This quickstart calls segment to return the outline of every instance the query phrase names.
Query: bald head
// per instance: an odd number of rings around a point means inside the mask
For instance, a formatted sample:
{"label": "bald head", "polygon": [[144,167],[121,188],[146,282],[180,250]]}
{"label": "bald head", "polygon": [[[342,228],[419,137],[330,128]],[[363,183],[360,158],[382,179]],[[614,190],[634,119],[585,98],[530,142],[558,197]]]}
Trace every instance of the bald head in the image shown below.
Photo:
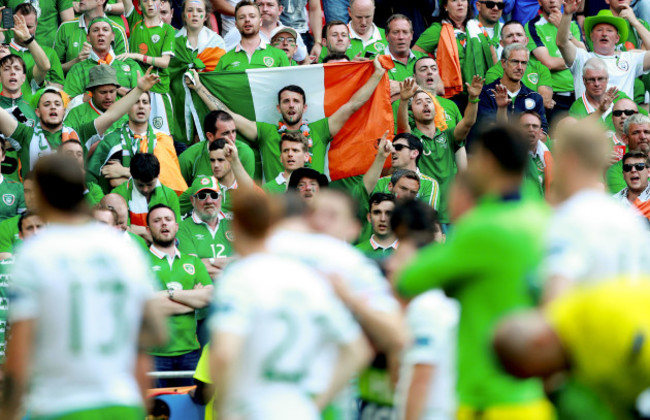
{"label": "bald head", "polygon": [[360,35],[364,35],[370,32],[373,28],[373,24],[375,8],[374,0],[350,0],[348,11],[350,18],[350,25],[355,32]]}
{"label": "bald head", "polygon": [[493,338],[493,348],[496,355],[505,370],[512,375],[520,378],[539,377],[547,377],[552,374],[566,369],[568,364],[560,340],[540,311],[534,310],[509,316],[498,323]]}
{"label": "bald head", "polygon": [[124,198],[119,195],[114,193],[110,193],[103,197],[100,202],[100,206],[112,209],[116,212],[117,216],[117,226],[125,232],[128,226],[128,207],[126,202]]}

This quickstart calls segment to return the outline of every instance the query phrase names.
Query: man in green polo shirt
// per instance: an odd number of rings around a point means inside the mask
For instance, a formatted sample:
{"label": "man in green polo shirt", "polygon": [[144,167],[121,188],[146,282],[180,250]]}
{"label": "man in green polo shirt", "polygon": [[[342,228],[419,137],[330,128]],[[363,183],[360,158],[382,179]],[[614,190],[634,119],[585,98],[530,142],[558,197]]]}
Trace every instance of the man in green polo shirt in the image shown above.
{"label": "man in green polo shirt", "polygon": [[374,0],[349,0],[348,12],[350,19],[348,25],[350,41],[350,55],[355,56],[362,52],[371,54],[382,54],[388,44],[386,38],[384,29],[379,27],[374,24],[375,3]]}
{"label": "man in green polo shirt", "polygon": [[289,179],[294,170],[304,167],[309,159],[309,140],[301,133],[286,133],[282,135],[280,142],[280,149],[281,153],[280,158],[284,170],[273,179],[264,184],[263,188],[266,192],[274,194],[280,194],[286,192]]}
{"label": "man in green polo shirt", "polygon": [[[89,100],[69,110],[63,122],[69,126],[80,126],[91,121],[104,114],[108,108],[114,104],[117,98],[118,91],[121,87],[117,79],[115,69],[105,64],[101,64],[92,66],[87,72],[87,76],[88,81],[84,90],[91,93]],[[112,124],[106,132],[109,133],[119,129],[124,123],[128,121],[128,117],[125,115]]]}
{"label": "man in green polo shirt", "polygon": [[19,150],[23,176],[32,169],[37,159],[41,156],[52,153],[62,142],[71,139],[79,140],[87,151],[96,141],[99,141],[108,128],[116,121],[128,112],[129,108],[138,100],[141,94],[148,91],[158,80],[158,76],[151,73],[150,68],[143,76],[138,78],[137,86],[126,96],[121,100],[115,103],[102,115],[92,121],[77,127],[68,127],[63,124],[63,118],[65,107],[62,93],[58,90],[53,88],[47,88],[37,93],[33,100],[36,110],[36,114],[40,120],[35,127],[29,127],[22,123],[17,122],[12,115],[3,109],[0,109],[0,133],[15,140],[13,147]]}
{"label": "man in green polo shirt", "polygon": [[105,64],[114,69],[118,84],[118,95],[121,97],[125,96],[137,83],[137,72],[140,68],[135,60],[127,59],[121,61],[115,59],[116,53],[111,46],[115,36],[112,28],[110,19],[106,18],[95,18],[89,23],[87,39],[91,46],[91,50],[87,59],[80,61],[72,66],[67,74],[64,89],[72,98],[82,94],[86,91],[89,80],[89,70],[98,65]]}
{"label": "man in green polo shirt", "polygon": [[54,44],[54,48],[66,74],[74,65],[87,59],[91,54],[92,49],[87,37],[90,30],[90,25],[93,20],[99,18],[105,19],[114,35],[110,42],[115,53],[113,56],[125,53],[129,51],[127,43],[128,39],[123,28],[106,17],[105,10],[108,0],[80,1],[79,11],[81,14],[78,18],[62,23],[57,32]]}
{"label": "man in green polo shirt", "polygon": [[[389,70],[389,76],[390,80],[399,82],[413,75],[414,71],[414,66],[417,59],[427,55],[425,52],[412,50],[410,47],[413,37],[413,30],[412,23],[409,18],[404,15],[399,14],[395,14],[388,19],[386,29],[386,39],[388,45],[382,54],[390,56],[395,65],[393,69]],[[391,86],[391,94],[395,91],[399,93],[399,87],[392,83]]]}
{"label": "man in green polo shirt", "polygon": [[359,243],[356,248],[363,252],[366,256],[374,260],[381,261],[388,257],[397,249],[398,243],[397,237],[392,230],[390,221],[392,213],[395,207],[395,197],[391,194],[380,192],[372,194],[368,201],[368,206],[367,221],[371,227],[371,235],[369,239]]}
{"label": "man in green polo shirt", "polygon": [[215,71],[243,71],[247,69],[256,68],[284,67],[290,64],[285,52],[268,44],[262,40],[259,33],[261,22],[261,14],[258,5],[251,1],[244,0],[238,3],[235,9],[235,21],[236,29],[241,33],[241,40],[236,47],[227,53],[220,59]]}
{"label": "man in green polo shirt", "polygon": [[368,81],[356,91],[349,101],[342,106],[329,117],[310,123],[303,119],[303,115],[306,105],[306,96],[304,91],[301,87],[294,85],[285,86],[278,92],[278,109],[282,115],[282,119],[276,124],[250,121],[244,117],[229,110],[220,100],[215,97],[196,79],[197,85],[195,89],[201,98],[211,110],[220,109],[228,112],[233,116],[238,132],[248,140],[257,144],[261,153],[264,179],[267,181],[275,178],[283,169],[280,159],[280,145],[281,135],[286,132],[301,132],[307,136],[311,142],[309,167],[323,173],[324,169],[326,152],[329,141],[337,134],[349,118],[368,101],[382,77],[385,70],[376,58],[374,62],[375,71]]}
{"label": "man in green polo shirt", "polygon": [[23,3],[33,7],[35,12],[35,20],[38,16],[38,28],[36,31],[36,40],[40,45],[50,47],[54,44],[57,30],[62,22],[70,21],[74,19],[74,13],[72,5],[72,0],[62,0],[40,1],[31,0],[27,1],[23,0],[0,0],[0,6],[12,8],[15,12],[20,8]]}
{"label": "man in green polo shirt", "polygon": [[231,229],[231,222],[221,210],[223,194],[218,180],[214,176],[198,178],[189,190],[191,195],[192,215],[181,222],[178,233],[179,248],[181,252],[199,257],[205,266],[208,272],[213,279],[219,276],[234,253],[232,246],[233,236]]}
{"label": "man in green polo shirt", "polygon": [[[212,297],[213,285],[205,267],[197,257],[183,253],[175,246],[176,236],[179,228],[174,210],[160,203],[152,208],[147,215],[147,224],[152,240],[150,248],[151,267],[158,281],[158,289],[156,303],[164,314],[168,314],[169,341],[165,346],[153,349],[150,354],[154,356],[155,371],[181,371],[194,370],[200,357],[200,347],[197,336],[196,310],[208,307]],[[157,380],[156,387],[188,386],[192,384],[192,378],[182,379]]]}
{"label": "man in green polo shirt", "polygon": [[411,264],[398,274],[396,287],[400,295],[410,298],[432,288],[442,288],[451,297],[457,298],[461,305],[461,316],[458,334],[458,391],[459,405],[458,418],[464,419],[483,418],[540,420],[553,418],[553,407],[545,400],[542,382],[535,380],[518,380],[504,373],[496,360],[490,343],[493,329],[499,318],[511,311],[535,305],[530,289],[535,283],[535,276],[544,254],[544,235],[549,211],[538,201],[521,199],[520,191],[524,169],[528,161],[526,142],[520,134],[507,128],[496,126],[481,134],[475,141],[468,174],[472,184],[482,197],[475,208],[463,216],[443,247],[438,244],[425,247],[416,255]]}

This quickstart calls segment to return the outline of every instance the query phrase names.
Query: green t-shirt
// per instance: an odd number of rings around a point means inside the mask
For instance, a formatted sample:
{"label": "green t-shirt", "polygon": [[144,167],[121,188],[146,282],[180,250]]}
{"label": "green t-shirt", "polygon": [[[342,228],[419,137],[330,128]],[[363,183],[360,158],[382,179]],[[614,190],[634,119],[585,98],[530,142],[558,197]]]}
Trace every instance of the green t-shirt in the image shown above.
{"label": "green t-shirt", "polygon": [[23,185],[19,182],[13,181],[3,177],[0,181],[0,221],[3,221],[13,217],[20,213],[24,212],[26,208],[24,197]]}
{"label": "green t-shirt", "polygon": [[457,105],[452,100],[436,95],[436,98],[445,111],[445,118],[448,128],[452,128],[456,126],[462,120],[463,116],[460,111]]}
{"label": "green t-shirt", "polygon": [[388,247],[384,248],[377,243],[374,239],[374,234],[369,239],[361,242],[355,246],[359,250],[365,254],[369,258],[377,261],[381,261],[392,255],[396,248],[397,248],[398,242],[396,241]]}
{"label": "green t-shirt", "polygon": [[[72,98],[87,91],[86,87],[89,83],[89,73],[90,69],[98,65],[98,62],[92,58],[87,59],[72,66],[67,75],[64,86],[65,91]],[[113,59],[110,66],[116,70],[116,78],[120,86],[131,89],[137,87],[137,72],[141,69],[136,61],[129,59],[122,61]]]}
{"label": "green t-shirt", "polygon": [[14,249],[21,241],[19,235],[19,230],[18,223],[21,215],[17,215],[1,222],[0,223],[0,252],[7,253],[14,253]]}
{"label": "green t-shirt", "polygon": [[[213,284],[203,263],[195,256],[179,252],[174,258],[171,267],[165,254],[158,252],[153,245],[150,249],[152,269],[158,281],[159,290],[192,290],[196,285],[201,284],[205,286]],[[185,314],[173,315],[168,318],[169,341],[165,346],[154,349],[149,353],[155,356],[178,356],[199,349],[199,344],[196,334],[196,311]]]}
{"label": "green t-shirt", "polygon": [[[274,179],[279,173],[284,171],[280,159],[280,145],[281,135],[278,131],[278,125],[261,122],[257,122],[257,141],[261,153],[264,179],[267,181]],[[316,170],[322,173],[324,172],[325,158],[327,151],[327,146],[331,138],[328,118],[325,118],[308,124],[309,128],[309,138],[311,141],[311,146],[309,152],[311,161],[307,166]]]}
{"label": "green t-shirt", "polygon": [[[553,84],[553,81],[550,70],[540,62],[534,59],[531,54],[531,58],[529,61],[522,79],[523,84],[532,90],[537,92],[540,86],[547,86],[552,88]],[[491,67],[486,74],[485,83],[487,85],[503,77],[504,71],[500,61]]]}
{"label": "green t-shirt", "polygon": [[[54,50],[48,46],[41,45],[41,47],[45,53],[50,63],[50,69],[47,73],[45,79],[50,82],[63,85],[65,80],[61,63]],[[10,52],[21,57],[25,63],[27,71],[26,76],[27,74],[26,82],[31,83],[33,79],[33,70],[35,66],[35,61],[30,51],[26,48],[19,46],[14,41],[11,45]]]}
{"label": "green t-shirt", "polygon": [[[17,108],[26,119],[25,124],[31,127],[35,126],[38,119],[33,109],[25,99],[24,101],[24,96],[20,98],[12,99],[0,95],[0,107],[12,113],[19,112],[15,110]],[[1,163],[2,175],[13,181],[20,181],[18,170],[19,169],[18,152],[11,146],[11,140],[7,145],[8,148],[5,155],[5,159]]]}
{"label": "green t-shirt", "polygon": [[[181,173],[188,185],[191,185],[195,178],[199,176],[213,176],[212,168],[209,156],[209,144],[207,141],[197,143],[189,147],[178,156]],[[253,151],[249,145],[239,140],[235,140],[240,160],[246,171],[252,178],[254,176],[255,160]]]}
{"label": "green t-shirt", "polygon": [[[532,20],[525,25],[525,31],[529,40],[528,49],[534,54],[535,49],[541,47],[547,47],[550,57],[562,57],[556,44],[557,29],[553,24],[548,22],[541,15],[537,18]],[[573,76],[568,68],[560,71],[551,71],[551,75],[553,82],[553,92],[571,92],[575,90]],[[576,22],[571,22],[571,33],[576,39],[581,39],[581,35],[580,30]]]}
{"label": "green t-shirt", "polygon": [[[59,13],[68,9],[72,9],[72,0],[43,0],[37,1],[32,0],[28,1],[40,12],[35,38],[39,45],[50,47],[54,45],[57,29],[60,23]],[[14,9],[19,5],[26,2],[26,0],[0,0],[0,5],[9,7]]]}
{"label": "green t-shirt", "polygon": [[[58,58],[61,63],[66,63],[79,56],[87,39],[88,30],[84,17],[80,17],[73,20],[62,23],[56,34],[56,39],[54,45],[54,49]],[[121,26],[111,22],[111,24],[115,37],[112,45],[115,55],[122,54],[128,52],[126,31]]]}
{"label": "green t-shirt", "polygon": [[504,372],[493,353],[491,341],[496,322],[509,312],[530,308],[535,304],[531,291],[537,286],[538,269],[544,254],[544,240],[549,212],[545,205],[536,200],[501,200],[495,197],[486,197],[455,225],[454,233],[444,245],[432,244],[420,251],[398,280],[397,289],[403,297],[412,297],[429,289],[442,288],[449,296],[458,300],[461,306],[461,315],[458,334],[458,394],[460,403],[478,410],[486,409],[492,406],[532,402],[544,398],[542,383],[536,379],[518,380]]}
{"label": "green t-shirt", "polygon": [[11,258],[0,261],[0,365],[4,364],[5,358],[6,339],[8,315],[9,313],[9,294],[8,292],[10,279],[10,275],[13,265],[14,260]]}
{"label": "green t-shirt", "polygon": [[[152,27],[147,27],[139,14],[133,9],[127,19],[130,27],[129,48],[129,52],[143,54],[150,57],[161,57],[164,55],[174,56],[175,31],[173,27],[161,21],[160,25]],[[168,93],[170,82],[168,68],[160,68],[154,66],[154,71],[156,71],[160,78],[159,82],[152,87],[151,92],[158,93]],[[149,68],[148,64],[142,64],[143,68]]]}
{"label": "green t-shirt", "polygon": [[[375,26],[379,37],[371,38],[369,42],[364,47],[364,41],[359,38],[350,37],[350,45],[345,53],[350,60],[354,59],[358,54],[361,58],[366,57],[366,53],[371,54],[374,56],[383,54],[388,45],[385,37],[385,33],[384,29]],[[319,64],[329,55],[329,50],[324,46],[319,57]]]}
{"label": "green t-shirt", "polygon": [[[411,50],[409,58],[406,64],[398,60],[393,60],[395,67],[387,72],[390,80],[401,81],[405,80],[406,78],[413,77],[414,73],[414,67],[415,63],[419,58],[427,56],[427,54],[419,51],[415,51]],[[384,50],[384,54],[389,55],[388,47]]]}
{"label": "green t-shirt", "polygon": [[422,133],[418,128],[412,128],[412,134],[421,139],[423,146],[423,155],[420,159],[418,167],[422,173],[429,176],[438,181],[440,187],[439,216],[441,223],[449,223],[449,217],[447,211],[448,194],[453,180],[457,171],[455,156],[455,151],[464,144],[457,143],[454,137],[453,128],[450,128],[442,132],[437,131],[433,138],[429,138]]}
{"label": "green t-shirt", "polygon": [[[92,97],[91,100],[75,107],[70,110],[63,121],[68,126],[76,127],[95,120],[99,116],[103,114],[92,102]],[[128,115],[124,115],[107,129],[104,135],[105,139],[107,134],[120,129],[123,125],[128,122]]]}
{"label": "green t-shirt", "polygon": [[238,46],[226,53],[219,61],[215,69],[216,72],[229,71],[243,71],[249,69],[279,67],[286,67],[290,65],[289,60],[285,52],[262,41],[249,59],[248,53],[242,49],[240,50]]}
{"label": "green t-shirt", "polygon": [[287,183],[288,185],[287,179],[284,178],[284,174],[282,173],[273,179],[265,183],[262,188],[266,192],[270,194],[282,194],[286,192],[287,188]]}
{"label": "green t-shirt", "polygon": [[178,247],[181,252],[197,256],[202,259],[205,258],[226,258],[234,255],[232,244],[233,236],[231,224],[230,220],[226,218],[225,214],[220,212],[217,227],[213,233],[207,224],[202,221],[194,214],[184,220],[179,224],[179,228],[177,236],[179,243]]}

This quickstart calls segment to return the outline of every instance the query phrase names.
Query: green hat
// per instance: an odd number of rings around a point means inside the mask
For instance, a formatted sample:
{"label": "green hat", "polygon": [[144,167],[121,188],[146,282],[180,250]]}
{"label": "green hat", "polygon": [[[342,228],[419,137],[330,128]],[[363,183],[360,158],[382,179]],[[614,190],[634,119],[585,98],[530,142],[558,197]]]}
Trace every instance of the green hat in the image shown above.
{"label": "green hat", "polygon": [[194,195],[203,190],[208,190],[220,193],[220,188],[219,184],[217,180],[214,176],[205,177],[199,177],[195,179],[190,188],[190,194]]}
{"label": "green hat", "polygon": [[112,67],[108,65],[104,64],[100,64],[91,68],[88,73],[89,77],[89,81],[86,87],[86,91],[98,86],[111,85],[120,86],[117,80],[116,74],[116,70]]}
{"label": "green hat", "polygon": [[100,22],[104,22],[108,23],[111,27],[111,29],[113,29],[111,20],[105,17],[97,17],[92,20],[91,21],[88,26],[88,31],[92,26],[94,24]]}
{"label": "green hat", "polygon": [[590,39],[591,32],[593,27],[601,23],[610,24],[616,28],[620,37],[620,42],[624,43],[628,37],[628,26],[626,22],[623,18],[613,16],[613,15],[610,9],[600,10],[596,16],[587,17],[584,21],[584,29],[586,37]]}

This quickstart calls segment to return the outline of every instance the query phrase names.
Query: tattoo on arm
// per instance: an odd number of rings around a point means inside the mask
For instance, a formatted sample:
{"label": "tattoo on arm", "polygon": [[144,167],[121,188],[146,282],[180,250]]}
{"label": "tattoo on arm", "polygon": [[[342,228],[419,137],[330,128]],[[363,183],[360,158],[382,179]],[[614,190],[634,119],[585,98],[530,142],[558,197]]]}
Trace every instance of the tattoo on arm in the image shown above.
{"label": "tattoo on arm", "polygon": [[203,86],[202,85],[201,89],[204,94],[209,102],[212,104],[219,110],[227,112],[231,112],[230,111],[225,105]]}

